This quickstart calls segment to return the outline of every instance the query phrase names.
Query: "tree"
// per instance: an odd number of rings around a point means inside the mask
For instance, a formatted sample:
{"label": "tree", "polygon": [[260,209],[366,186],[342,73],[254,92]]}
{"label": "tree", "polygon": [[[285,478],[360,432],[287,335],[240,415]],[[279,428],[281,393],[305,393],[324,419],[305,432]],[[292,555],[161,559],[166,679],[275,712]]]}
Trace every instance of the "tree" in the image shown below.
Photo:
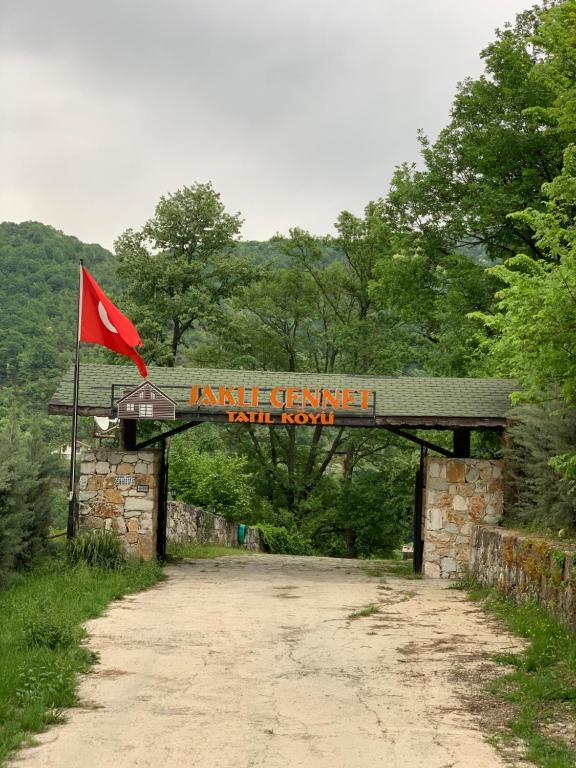
{"label": "tree", "polygon": [[233,250],[242,222],[239,214],[229,214],[211,184],[197,183],[160,199],[154,214],[139,231],[127,230],[116,240],[115,247],[119,262],[118,275],[125,283],[124,296],[129,312],[143,339],[146,360],[161,365],[174,366],[193,331],[197,331],[205,321],[214,315],[219,305],[249,280],[253,270],[248,260],[234,256]]}
{"label": "tree", "polygon": [[539,203],[541,183],[551,181],[561,171],[563,147],[575,139],[574,125],[550,130],[550,118],[545,111],[554,104],[557,97],[555,88],[549,80],[535,76],[543,53],[536,34],[542,25],[542,17],[537,8],[518,15],[514,26],[507,25],[482,53],[487,72],[478,79],[467,79],[459,86],[451,111],[451,120],[433,143],[421,134],[423,171],[406,163],[395,172],[386,206],[391,227],[404,241],[402,249],[413,250],[417,245],[434,262],[438,255],[453,252],[463,246],[480,245],[492,259],[526,250],[539,257],[539,248],[524,222],[508,219],[508,213]]}
{"label": "tree", "polygon": [[57,471],[57,460],[46,451],[38,434],[24,434],[12,420],[0,433],[0,581],[5,580],[13,569],[26,565],[45,547],[50,522],[51,490],[53,479]]}
{"label": "tree", "polygon": [[554,181],[544,186],[544,193],[548,199],[544,211],[529,209],[510,217],[521,221],[532,229],[538,248],[545,258],[536,259],[527,254],[517,255],[491,270],[505,286],[497,295],[498,313],[480,316],[490,333],[486,345],[493,369],[518,378],[523,386],[525,398],[539,400],[545,392],[560,393],[568,404],[576,406],[576,228],[573,223],[576,210],[576,145],[566,149],[564,169]]}

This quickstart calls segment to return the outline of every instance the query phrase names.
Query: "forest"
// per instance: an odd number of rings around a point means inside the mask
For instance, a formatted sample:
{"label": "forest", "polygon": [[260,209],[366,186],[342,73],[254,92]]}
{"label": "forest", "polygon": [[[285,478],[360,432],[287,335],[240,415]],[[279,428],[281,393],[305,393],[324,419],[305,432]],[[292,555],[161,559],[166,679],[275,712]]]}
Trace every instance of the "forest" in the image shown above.
{"label": "forest", "polygon": [[[140,228],[119,233],[113,254],[36,222],[0,224],[0,457],[0,542],[0,574],[30,559],[45,537],[51,515],[60,521],[62,496],[51,450],[67,439],[68,420],[46,416],[46,403],[73,357],[77,261],[81,258],[142,334],[145,361],[159,365],[394,376],[513,377],[518,383],[510,441],[505,448],[515,488],[508,516],[512,522],[552,530],[576,530],[576,0],[535,5],[498,32],[482,54],[484,74],[458,84],[447,124],[435,139],[419,134],[420,154],[397,167],[391,180],[382,179],[383,197],[366,203],[363,213],[340,212],[331,235],[307,232],[297,226],[265,243],[241,241],[242,214],[229,211],[211,182],[195,181],[163,197]],[[414,474],[419,456],[412,445],[395,436],[369,430],[272,428],[255,425],[202,426],[172,440],[170,481],[181,499],[211,507],[237,520],[286,527],[307,551],[365,557],[390,553],[411,537]],[[475,434],[475,455],[495,456],[503,449],[499,440]],[[22,478],[31,450],[39,453],[37,476]],[[85,346],[82,360],[113,359]],[[52,487],[53,503],[36,503]],[[13,502],[24,487],[27,502]]]}

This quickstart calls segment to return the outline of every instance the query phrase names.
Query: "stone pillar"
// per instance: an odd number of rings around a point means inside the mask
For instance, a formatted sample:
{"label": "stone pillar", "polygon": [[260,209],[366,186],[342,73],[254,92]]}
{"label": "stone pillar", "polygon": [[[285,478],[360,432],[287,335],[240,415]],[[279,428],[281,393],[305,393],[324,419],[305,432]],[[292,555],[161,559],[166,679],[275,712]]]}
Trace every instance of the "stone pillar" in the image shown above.
{"label": "stone pillar", "polygon": [[84,452],[81,458],[79,482],[80,520],[79,533],[96,528],[110,530],[121,536],[127,553],[147,561],[156,555],[158,495],[158,484],[161,456],[161,451],[156,450],[134,451],[101,448],[94,451]]}
{"label": "stone pillar", "polygon": [[500,460],[488,460],[467,458],[455,459],[429,456],[426,461],[425,472],[426,479],[423,508],[423,534],[424,542],[423,571],[425,576],[450,579],[462,576],[468,568],[470,556],[470,541],[474,523],[496,525],[502,517],[503,495],[502,468]]}

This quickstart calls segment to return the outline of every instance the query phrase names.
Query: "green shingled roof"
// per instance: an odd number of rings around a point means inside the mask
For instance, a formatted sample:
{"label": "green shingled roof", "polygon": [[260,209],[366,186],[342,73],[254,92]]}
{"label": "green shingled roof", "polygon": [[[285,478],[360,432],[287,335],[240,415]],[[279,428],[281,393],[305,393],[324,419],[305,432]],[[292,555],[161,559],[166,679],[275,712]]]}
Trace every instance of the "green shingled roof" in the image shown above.
{"label": "green shingled roof", "polygon": [[[448,426],[450,420],[459,418],[481,422],[504,422],[510,407],[510,394],[519,389],[516,382],[506,379],[442,378],[357,376],[341,374],[324,374],[184,368],[152,367],[148,368],[150,381],[178,402],[177,415],[186,413],[185,405],[191,385],[256,386],[263,389],[279,386],[368,389],[375,393],[375,418],[404,417],[408,425],[416,418],[426,418]],[[114,416],[111,397],[114,384],[114,403],[122,396],[124,387],[140,384],[142,380],[135,367],[93,364],[81,364],[79,406],[81,412]],[[49,406],[49,413],[70,413],[73,400],[73,368],[63,379]]]}

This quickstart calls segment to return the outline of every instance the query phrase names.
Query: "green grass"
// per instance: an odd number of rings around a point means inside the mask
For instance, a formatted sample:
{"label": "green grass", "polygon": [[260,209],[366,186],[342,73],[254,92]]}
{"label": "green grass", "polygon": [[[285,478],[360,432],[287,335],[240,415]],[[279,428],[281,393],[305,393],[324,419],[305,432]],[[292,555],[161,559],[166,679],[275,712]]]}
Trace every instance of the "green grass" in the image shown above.
{"label": "green grass", "polygon": [[[512,705],[513,715],[496,736],[497,741],[521,740],[526,745],[526,758],[542,768],[573,768],[576,764],[576,745],[574,737],[574,725],[576,721],[576,637],[558,622],[548,616],[541,607],[533,603],[518,605],[495,590],[483,589],[468,582],[463,585],[469,592],[471,598],[482,602],[483,607],[498,618],[515,634],[527,639],[528,643],[524,651],[497,656],[496,661],[512,666],[514,670],[499,677],[488,687],[491,695]],[[572,739],[563,740],[560,735],[571,731]]]}
{"label": "green grass", "polygon": [[84,564],[70,566],[63,557],[54,557],[19,577],[15,583],[0,592],[0,745],[0,765],[19,745],[31,742],[32,734],[42,731],[50,724],[61,720],[64,709],[76,704],[76,673],[88,670],[95,659],[92,654],[79,644],[83,636],[82,623],[101,614],[110,601],[151,586],[163,576],[157,563],[130,562],[116,570],[90,569]]}
{"label": "green grass", "polygon": [[383,577],[389,575],[397,576],[409,579],[421,579],[423,575],[415,573],[414,574],[412,560],[374,560],[372,561],[367,561],[365,569],[367,574],[374,577]]}
{"label": "green grass", "polygon": [[168,542],[167,551],[169,558],[174,560],[189,559],[213,559],[223,556],[246,555],[253,554],[253,551],[240,547],[229,547],[221,545],[209,544],[200,544],[193,542],[180,542],[182,543]]}
{"label": "green grass", "polygon": [[376,604],[370,604],[370,605],[349,614],[348,617],[349,620],[356,620],[365,617],[367,617],[379,612],[382,607]]}

